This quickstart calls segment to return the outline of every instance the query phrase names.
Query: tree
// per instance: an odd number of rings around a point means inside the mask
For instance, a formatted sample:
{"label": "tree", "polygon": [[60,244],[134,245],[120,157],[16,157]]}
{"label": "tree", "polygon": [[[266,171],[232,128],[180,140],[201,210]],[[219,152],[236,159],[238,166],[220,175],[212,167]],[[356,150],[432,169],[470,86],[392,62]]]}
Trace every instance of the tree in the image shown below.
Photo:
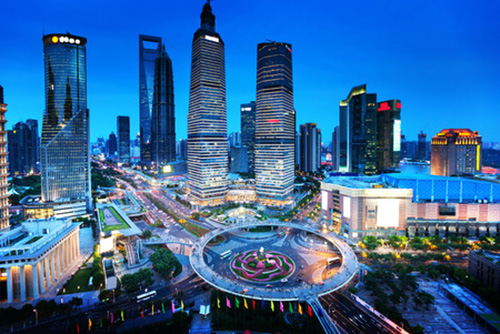
{"label": "tree", "polygon": [[151,231],[146,229],[146,230],[143,231],[142,234],[143,237],[148,239],[152,236],[152,232]]}
{"label": "tree", "polygon": [[364,244],[368,250],[373,250],[377,248],[378,244],[377,238],[374,236],[366,236],[362,238]]}

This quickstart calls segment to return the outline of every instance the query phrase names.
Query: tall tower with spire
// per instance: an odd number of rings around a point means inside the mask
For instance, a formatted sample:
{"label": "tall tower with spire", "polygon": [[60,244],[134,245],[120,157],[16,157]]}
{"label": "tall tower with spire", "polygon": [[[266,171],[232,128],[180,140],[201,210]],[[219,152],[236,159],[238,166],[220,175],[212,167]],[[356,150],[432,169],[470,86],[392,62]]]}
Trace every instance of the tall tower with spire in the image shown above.
{"label": "tall tower with spire", "polygon": [[215,20],[209,0],[203,7],[201,17],[201,26],[195,33],[193,38],[189,108],[188,117],[188,167],[191,201],[196,205],[202,207],[219,205],[224,202],[227,192],[228,157],[225,71],[225,53],[224,44],[220,36],[215,30]]}
{"label": "tall tower with spire", "polygon": [[8,185],[7,176],[8,178],[7,167],[8,164],[7,159],[7,144],[5,126],[6,121],[5,118],[5,114],[7,110],[7,104],[4,103],[3,87],[0,84],[0,199],[0,230],[9,227],[9,212],[8,189]]}

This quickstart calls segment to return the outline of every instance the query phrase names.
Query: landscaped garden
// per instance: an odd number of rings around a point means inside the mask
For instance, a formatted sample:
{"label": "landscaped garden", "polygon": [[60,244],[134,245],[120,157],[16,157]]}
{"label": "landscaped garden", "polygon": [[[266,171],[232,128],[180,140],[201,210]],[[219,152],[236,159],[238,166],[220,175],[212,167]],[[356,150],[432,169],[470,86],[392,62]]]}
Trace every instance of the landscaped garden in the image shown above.
{"label": "landscaped garden", "polygon": [[[111,207],[108,207],[103,209],[99,209],[99,214],[102,225],[102,231],[105,232],[124,229],[130,228],[130,227],[121,215],[117,212],[115,208]],[[118,224],[111,224],[108,222],[106,222],[105,210],[108,210],[113,216]]]}
{"label": "landscaped garden", "polygon": [[266,251],[262,249],[260,250],[250,250],[237,255],[231,262],[231,268],[234,273],[243,279],[256,282],[270,282],[279,280],[290,276],[294,270],[294,262],[287,256],[275,251]]}

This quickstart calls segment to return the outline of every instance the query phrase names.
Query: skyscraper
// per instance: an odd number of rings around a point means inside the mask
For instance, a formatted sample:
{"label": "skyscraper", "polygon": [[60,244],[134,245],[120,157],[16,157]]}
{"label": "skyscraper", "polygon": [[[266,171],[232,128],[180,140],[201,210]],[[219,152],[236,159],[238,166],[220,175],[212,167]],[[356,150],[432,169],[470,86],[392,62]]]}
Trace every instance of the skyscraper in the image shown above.
{"label": "skyscraper", "polygon": [[300,149],[299,170],[307,172],[316,172],[320,168],[321,164],[321,130],[317,128],[317,124],[313,123],[307,123],[300,126]]}
{"label": "skyscraper", "polygon": [[332,134],[332,170],[337,171],[339,170],[339,161],[340,141],[340,127],[336,126],[333,133]]}
{"label": "skyscraper", "polygon": [[377,167],[378,171],[382,171],[388,168],[399,168],[400,155],[401,151],[401,104],[400,100],[390,100],[378,103],[377,114]]}
{"label": "skyscraper", "polygon": [[476,173],[481,172],[482,166],[482,140],[477,131],[472,131],[469,129],[444,129],[432,138],[431,147],[431,175],[451,176]]}
{"label": "skyscraper", "polygon": [[140,118],[140,142],[141,162],[146,163],[150,163],[152,160],[151,149],[151,123],[153,108],[154,85],[155,69],[155,61],[161,52],[162,46],[162,41],[161,37],[143,35],[139,35],[139,80]]}
{"label": "skyscraper", "polygon": [[339,110],[340,141],[339,166],[340,171],[349,172],[371,174],[376,173],[377,153],[376,140],[377,142],[377,107],[376,94],[370,94],[366,93],[366,84],[352,88],[346,100],[340,101]]}
{"label": "skyscraper", "polygon": [[111,132],[108,138],[107,145],[107,156],[110,157],[110,158],[115,156],[117,152],[118,147],[116,134],[113,132]]}
{"label": "skyscraper", "polygon": [[151,135],[151,144],[152,160],[155,164],[156,168],[162,167],[160,166],[176,160],[175,146],[175,124],[174,101],[173,73],[171,60],[168,55],[163,46],[161,51],[155,61],[154,91],[153,100],[153,107]]}
{"label": "skyscraper", "polygon": [[428,156],[427,149],[427,145],[426,136],[427,136],[423,131],[419,131],[421,132],[418,134],[417,154],[417,159],[421,161],[426,160]]}
{"label": "skyscraper", "polygon": [[203,7],[201,17],[201,26],[195,33],[193,38],[190,92],[188,119],[188,167],[190,190],[190,196],[193,203],[202,206],[211,206],[223,203],[227,193],[228,186],[227,182],[228,166],[227,127],[225,69],[225,57],[224,44],[220,36],[215,30],[215,17],[212,13],[212,9],[208,1]]}
{"label": "skyscraper", "polygon": [[255,123],[256,115],[256,104],[254,100],[249,103],[241,104],[240,108],[241,116],[241,146],[247,149],[247,157],[248,161],[247,165],[248,167],[248,171],[253,172],[255,167],[255,135],[256,127]]}
{"label": "skyscraper", "polygon": [[7,151],[6,146],[7,146],[5,126],[6,121],[5,116],[7,109],[7,104],[4,103],[3,87],[0,84],[0,230],[9,227],[9,212],[8,189],[8,183],[7,176],[8,178],[7,167]]}
{"label": "skyscraper", "polygon": [[87,39],[69,34],[51,34],[43,36],[44,51],[45,87],[46,108],[44,112],[40,153],[41,157],[41,178],[42,198],[43,202],[75,201],[80,202],[84,200],[87,204],[87,209],[91,209],[90,178],[89,138],[89,113],[87,106],[86,45]]}
{"label": "skyscraper", "polygon": [[9,165],[10,175],[14,176],[17,175],[25,175],[35,173],[37,172],[37,164],[39,161],[39,147],[38,124],[37,120],[30,119],[25,122],[27,123],[21,122],[16,123],[12,129],[8,133]]}
{"label": "skyscraper", "polygon": [[262,203],[268,205],[286,205],[293,191],[295,154],[295,114],[293,96],[292,53],[291,45],[287,43],[271,42],[258,44],[256,117],[256,143],[255,158],[256,188],[257,196]]}
{"label": "skyscraper", "polygon": [[127,116],[119,116],[117,117],[118,149],[118,160],[121,162],[130,162],[130,118]]}

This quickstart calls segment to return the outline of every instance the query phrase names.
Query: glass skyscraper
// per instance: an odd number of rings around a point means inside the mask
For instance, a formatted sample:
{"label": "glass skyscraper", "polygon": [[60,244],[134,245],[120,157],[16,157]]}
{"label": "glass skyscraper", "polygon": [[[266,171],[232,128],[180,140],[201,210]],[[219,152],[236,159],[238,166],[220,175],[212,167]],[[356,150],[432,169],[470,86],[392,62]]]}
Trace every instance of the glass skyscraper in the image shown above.
{"label": "glass skyscraper", "polygon": [[401,145],[401,101],[394,99],[392,100],[384,101],[378,103],[377,116],[377,169],[380,172],[389,168],[399,168]]}
{"label": "glass skyscraper", "polygon": [[255,167],[255,135],[256,127],[255,123],[256,119],[256,104],[254,100],[249,103],[241,104],[240,108],[241,114],[241,146],[247,149],[247,166],[249,172],[253,172]]}
{"label": "glass skyscraper", "polygon": [[256,122],[256,141],[255,160],[256,186],[257,196],[262,203],[268,205],[282,205],[287,204],[294,187],[295,147],[295,114],[293,96],[292,55],[291,45],[287,43],[270,42],[258,44],[257,77]]}
{"label": "glass skyscraper", "polygon": [[190,93],[188,119],[188,167],[190,190],[190,195],[193,203],[202,206],[209,206],[218,205],[224,202],[228,187],[227,181],[228,167],[227,123],[226,104],[225,59],[224,44],[220,36],[215,30],[215,19],[208,1],[203,7],[201,18],[201,26],[193,36]]}
{"label": "glass skyscraper", "polygon": [[43,119],[41,146],[40,150],[41,158],[41,175],[42,201],[47,202],[72,201],[86,201],[88,210],[91,206],[89,143],[89,112],[87,108],[86,40],[85,38],[67,34],[51,34],[43,36],[44,52],[45,88],[46,107]]}
{"label": "glass skyscraper", "polygon": [[175,161],[176,157],[175,146],[176,141],[175,130],[174,96],[172,63],[163,45],[161,52],[155,61],[154,91],[153,100],[153,111],[151,125],[151,144],[152,160],[155,164],[155,168],[161,168],[162,165]]}
{"label": "glass skyscraper", "polygon": [[349,172],[371,174],[375,174],[377,170],[377,149],[376,145],[377,141],[377,98],[376,94],[370,94],[366,93],[366,85],[361,85],[352,88],[346,100],[340,101],[339,110],[340,142],[339,153],[340,171]]}
{"label": "glass skyscraper", "polygon": [[121,162],[130,162],[130,118],[127,116],[117,116],[117,130],[118,136],[117,140],[118,152],[118,160]]}
{"label": "glass skyscraper", "polygon": [[39,147],[38,120],[30,119],[25,122],[17,122],[8,133],[9,166],[10,175],[14,176],[21,175],[29,175],[37,172],[37,164],[39,161]]}
{"label": "glass skyscraper", "polygon": [[161,51],[162,45],[162,41],[161,37],[143,35],[139,35],[139,86],[140,114],[140,152],[141,162],[146,163],[150,163],[152,160],[151,149],[151,123],[153,108],[154,85],[155,67],[155,61]]}
{"label": "glass skyscraper", "polygon": [[301,171],[312,172],[316,172],[321,166],[321,130],[318,128],[316,123],[308,123],[300,125],[300,140],[299,168]]}

